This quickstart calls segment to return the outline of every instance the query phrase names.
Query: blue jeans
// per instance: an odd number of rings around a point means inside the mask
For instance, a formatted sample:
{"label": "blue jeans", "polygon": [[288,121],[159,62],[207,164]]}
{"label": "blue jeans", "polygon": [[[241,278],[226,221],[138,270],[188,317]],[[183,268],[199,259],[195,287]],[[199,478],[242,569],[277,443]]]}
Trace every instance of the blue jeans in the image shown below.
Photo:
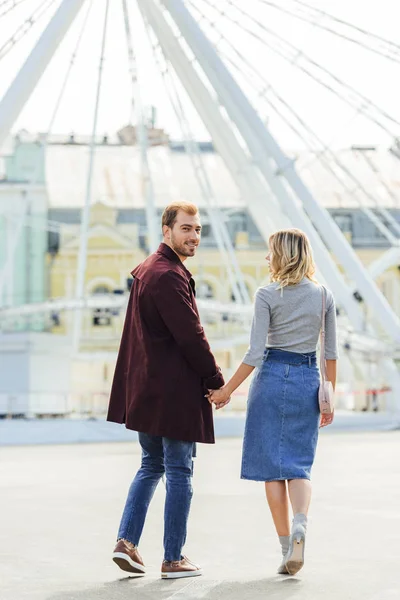
{"label": "blue jeans", "polygon": [[164,560],[171,561],[181,560],[181,552],[186,540],[187,524],[193,492],[191,481],[193,470],[194,443],[181,441],[139,433],[139,441],[142,448],[142,456],[141,467],[137,473],[130,487],[118,534],[118,539],[122,538],[138,546],[144,525],[148,508],[157,486],[164,472],[166,476],[166,497],[164,515]]}

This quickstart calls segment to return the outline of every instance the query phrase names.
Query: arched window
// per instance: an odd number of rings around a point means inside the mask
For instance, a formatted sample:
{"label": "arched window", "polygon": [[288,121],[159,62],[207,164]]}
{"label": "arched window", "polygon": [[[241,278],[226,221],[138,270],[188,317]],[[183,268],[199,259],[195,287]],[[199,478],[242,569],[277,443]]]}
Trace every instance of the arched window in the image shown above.
{"label": "arched window", "polygon": [[97,295],[103,294],[107,294],[111,292],[111,291],[108,286],[107,286],[103,284],[99,284],[101,285],[97,285],[92,291],[92,294]]}

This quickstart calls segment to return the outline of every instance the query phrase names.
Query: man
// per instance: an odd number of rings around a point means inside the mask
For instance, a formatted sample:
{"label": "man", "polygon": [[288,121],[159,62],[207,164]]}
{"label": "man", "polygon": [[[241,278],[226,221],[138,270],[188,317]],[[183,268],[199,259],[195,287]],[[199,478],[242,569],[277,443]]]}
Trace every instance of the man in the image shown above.
{"label": "man", "polygon": [[166,491],[164,533],[164,559],[161,570],[162,578],[174,578],[201,575],[201,569],[182,555],[192,494],[192,461],[196,442],[214,443],[213,419],[211,406],[205,395],[212,389],[219,389],[225,382],[212,354],[199,319],[195,298],[195,285],[190,273],[183,264],[186,259],[195,255],[201,236],[201,226],[197,207],[193,204],[175,203],[165,209],[162,219],[163,244],[132,272],[133,282],[112,388],[107,420],[125,424],[127,428],[138,431],[142,452],[141,466],[130,488],[119,530],[113,559],[124,572],[145,573],[145,566],[137,548],[144,524],[148,507],[157,485],[164,473],[166,477]]}

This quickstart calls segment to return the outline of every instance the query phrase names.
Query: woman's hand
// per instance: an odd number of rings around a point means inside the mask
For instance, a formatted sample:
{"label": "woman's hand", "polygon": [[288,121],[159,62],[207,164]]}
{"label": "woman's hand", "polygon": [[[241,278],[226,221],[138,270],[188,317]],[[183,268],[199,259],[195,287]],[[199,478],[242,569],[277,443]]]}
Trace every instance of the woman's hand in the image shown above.
{"label": "woman's hand", "polygon": [[210,403],[214,403],[217,410],[227,405],[230,401],[230,395],[225,386],[217,390],[209,390],[207,397]]}
{"label": "woman's hand", "polygon": [[223,408],[225,406],[229,403],[231,394],[236,390],[251,373],[255,367],[244,363],[241,363],[237,370],[228,382],[223,387],[218,390],[208,390],[208,394],[206,396],[210,403],[214,403],[217,409]]}
{"label": "woman's hand", "polygon": [[333,422],[334,416],[334,412],[330,414],[321,414],[320,423],[320,428],[324,427],[331,424]]}

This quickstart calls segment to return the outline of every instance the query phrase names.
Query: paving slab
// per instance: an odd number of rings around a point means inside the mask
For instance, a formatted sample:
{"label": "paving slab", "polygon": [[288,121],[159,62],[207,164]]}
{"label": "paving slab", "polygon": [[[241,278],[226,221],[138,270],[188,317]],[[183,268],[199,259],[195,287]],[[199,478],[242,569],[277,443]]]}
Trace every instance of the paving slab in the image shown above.
{"label": "paving slab", "polygon": [[213,600],[266,600],[399,600],[400,530],[400,476],[399,461],[400,431],[362,433],[342,433],[321,436],[313,477],[314,489],[306,551],[306,566],[296,577],[278,576],[276,570],[279,560],[279,548],[264,496],[263,484],[239,480],[241,439],[222,439],[214,446],[200,445],[195,465],[194,494],[186,554],[204,567],[204,576],[187,580],[164,581],[159,578],[162,550],[164,488],[161,483],[151,505],[140,548],[149,570],[145,577],[128,577],[113,564],[110,558],[128,486],[139,465],[140,453],[137,443],[120,443],[9,447],[0,447],[0,600],[108,600],[131,599],[190,600],[194,598]]}

